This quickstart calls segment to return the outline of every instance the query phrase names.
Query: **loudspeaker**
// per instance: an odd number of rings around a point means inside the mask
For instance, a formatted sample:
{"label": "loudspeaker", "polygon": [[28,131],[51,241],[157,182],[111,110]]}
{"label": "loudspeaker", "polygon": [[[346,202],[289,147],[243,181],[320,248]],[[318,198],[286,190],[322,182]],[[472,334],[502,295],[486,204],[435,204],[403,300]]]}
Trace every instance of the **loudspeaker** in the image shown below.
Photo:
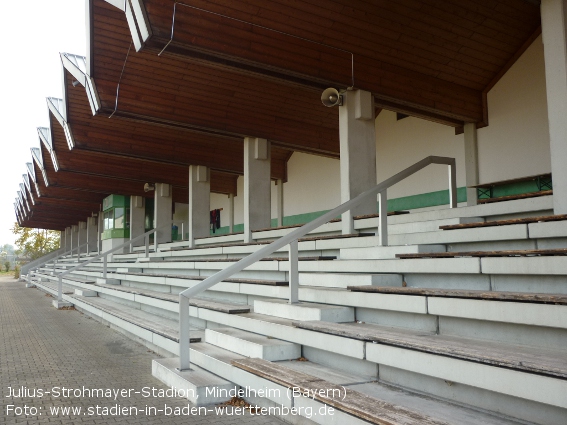
{"label": "loudspeaker", "polygon": [[144,192],[147,192],[155,190],[155,184],[147,183],[145,183],[144,188]]}
{"label": "loudspeaker", "polygon": [[331,107],[339,105],[339,106],[342,105],[342,97],[339,92],[339,91],[333,88],[328,88],[323,91],[323,92],[321,96],[321,100],[323,104],[327,107]]}

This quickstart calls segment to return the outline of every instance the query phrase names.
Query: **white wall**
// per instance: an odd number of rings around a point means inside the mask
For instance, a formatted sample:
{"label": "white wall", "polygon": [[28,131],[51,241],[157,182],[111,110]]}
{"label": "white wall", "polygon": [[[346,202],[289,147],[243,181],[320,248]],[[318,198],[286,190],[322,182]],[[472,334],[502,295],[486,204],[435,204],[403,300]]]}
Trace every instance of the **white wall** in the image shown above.
{"label": "white wall", "polygon": [[[296,152],[295,151],[288,162],[288,182],[284,184],[284,216],[294,215],[331,209],[340,205],[340,175],[339,160]],[[273,210],[272,217],[277,216]],[[273,194],[277,188],[273,186]],[[273,208],[275,208],[275,202],[273,202]]]}
{"label": "white wall", "polygon": [[544,59],[541,35],[534,42],[493,88],[488,94],[489,126],[478,130],[479,166],[480,183],[485,183],[551,172]]}
{"label": "white wall", "polygon": [[[377,182],[381,182],[405,168],[430,155],[453,157],[457,159],[457,183],[459,187],[465,185],[464,154],[464,135],[455,135],[455,128],[412,117],[408,117],[398,121],[394,112],[382,110],[376,120],[377,156]],[[448,189],[448,177],[447,166],[439,165],[432,165],[394,186],[389,191],[388,198],[394,198]]]}

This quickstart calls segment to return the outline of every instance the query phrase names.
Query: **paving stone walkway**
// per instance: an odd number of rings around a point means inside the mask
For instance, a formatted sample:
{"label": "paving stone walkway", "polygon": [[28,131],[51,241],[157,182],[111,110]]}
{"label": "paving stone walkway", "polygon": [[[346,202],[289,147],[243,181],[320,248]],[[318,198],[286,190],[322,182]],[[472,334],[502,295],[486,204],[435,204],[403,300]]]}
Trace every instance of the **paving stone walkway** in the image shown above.
{"label": "paving stone walkway", "polygon": [[[36,289],[26,289],[25,284],[6,277],[0,277],[0,378],[2,414],[0,424],[28,423],[33,424],[180,424],[284,424],[275,417],[245,414],[237,416],[216,413],[213,406],[208,411],[186,412],[190,415],[173,415],[175,408],[188,408],[188,401],[180,398],[166,398],[146,397],[147,392],[166,390],[166,386],[151,375],[151,360],[159,356],[144,347],[91,318],[74,310],[58,311],[51,306],[51,298]],[[107,397],[96,394],[93,390],[115,391],[124,390],[122,394]]]}

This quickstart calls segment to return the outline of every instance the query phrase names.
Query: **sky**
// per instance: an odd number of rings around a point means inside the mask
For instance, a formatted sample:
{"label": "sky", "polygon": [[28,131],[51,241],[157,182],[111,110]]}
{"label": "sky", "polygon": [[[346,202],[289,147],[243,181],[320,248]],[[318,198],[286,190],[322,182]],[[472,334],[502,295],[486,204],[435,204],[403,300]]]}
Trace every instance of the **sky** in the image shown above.
{"label": "sky", "polygon": [[3,2],[0,17],[0,37],[3,53],[0,65],[0,124],[2,129],[0,143],[0,246],[7,243],[13,244],[15,239],[10,230],[16,220],[13,203],[23,179],[22,175],[27,173],[26,162],[32,162],[30,147],[40,147],[36,127],[48,126],[48,112],[45,98],[51,96],[62,97],[62,74],[59,53],[63,52],[86,55],[85,0],[28,0],[24,2]]}

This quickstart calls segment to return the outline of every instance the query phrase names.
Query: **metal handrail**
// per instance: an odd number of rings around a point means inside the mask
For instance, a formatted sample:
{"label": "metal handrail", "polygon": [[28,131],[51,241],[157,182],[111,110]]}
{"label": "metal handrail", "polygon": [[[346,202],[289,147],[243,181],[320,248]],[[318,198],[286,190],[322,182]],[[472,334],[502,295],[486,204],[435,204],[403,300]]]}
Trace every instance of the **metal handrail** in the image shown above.
{"label": "metal handrail", "polygon": [[48,259],[36,266],[32,269],[29,271],[37,272],[37,270],[45,265],[51,261],[53,261],[53,274],[55,270],[55,265],[58,259],[70,253],[72,254],[73,251],[78,250],[78,258],[80,258],[80,249],[86,245],[88,244],[86,243],[80,246],[76,247],[75,247],[57,256],[58,257]]}
{"label": "metal handrail", "polygon": [[298,303],[298,238],[302,237],[341,214],[356,206],[370,196],[380,195],[379,241],[381,245],[387,245],[387,189],[393,185],[431,164],[443,164],[449,166],[449,181],[450,203],[451,208],[457,207],[456,179],[456,162],[454,158],[433,156],[429,156],[389,178],[379,184],[295,230],[224,269],[212,275],[196,285],[183,291],[179,295],[179,345],[180,367],[181,371],[190,369],[189,314],[189,299],[269,255],[286,245],[290,244],[289,255],[290,266],[289,279],[289,304]]}
{"label": "metal handrail", "polygon": [[88,245],[88,241],[87,243],[81,245],[77,247],[73,248],[59,256],[54,259],[53,266],[53,270],[52,275],[55,275],[55,271],[57,260],[66,254],[70,252],[72,256],[73,251],[77,250],[78,257],[77,257],[80,261],[80,252],[82,248]]}
{"label": "metal handrail", "polygon": [[[171,226],[168,224],[157,228],[153,229],[126,242],[120,245],[110,249],[70,269],[66,270],[58,275],[58,300],[62,302],[62,282],[63,276],[75,271],[103,257],[103,278],[106,279],[107,275],[107,269],[108,255],[129,245],[129,252],[132,252],[133,243],[138,240],[144,238],[145,240],[145,257],[149,258],[149,236],[154,233],[167,227]],[[154,251],[158,253],[158,248],[157,235],[154,239]]]}

